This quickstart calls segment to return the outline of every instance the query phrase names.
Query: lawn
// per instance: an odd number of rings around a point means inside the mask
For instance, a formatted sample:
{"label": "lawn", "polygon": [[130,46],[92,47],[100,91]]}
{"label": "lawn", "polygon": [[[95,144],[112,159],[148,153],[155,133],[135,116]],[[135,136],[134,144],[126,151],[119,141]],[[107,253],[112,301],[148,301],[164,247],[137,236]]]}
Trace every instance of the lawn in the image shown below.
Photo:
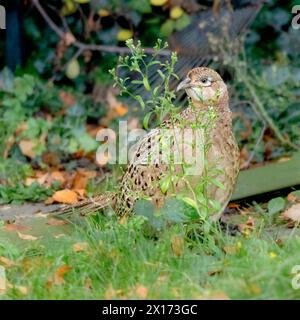
{"label": "lawn", "polygon": [[255,217],[255,224],[234,235],[220,229],[219,225],[212,226],[209,236],[198,235],[199,227],[176,224],[156,234],[147,232],[145,219],[141,216],[130,219],[126,224],[121,224],[114,218],[109,218],[100,214],[85,220],[78,218],[74,223],[74,218],[66,224],[62,224],[61,220],[44,217],[37,218],[33,221],[21,221],[17,225],[2,226],[0,236],[0,264],[5,267],[6,277],[6,292],[1,295],[2,299],[186,299],[296,299],[300,297],[300,291],[292,288],[292,280],[297,286],[297,278],[292,273],[292,268],[300,262],[300,247],[299,230],[273,226],[268,226],[263,217]]}

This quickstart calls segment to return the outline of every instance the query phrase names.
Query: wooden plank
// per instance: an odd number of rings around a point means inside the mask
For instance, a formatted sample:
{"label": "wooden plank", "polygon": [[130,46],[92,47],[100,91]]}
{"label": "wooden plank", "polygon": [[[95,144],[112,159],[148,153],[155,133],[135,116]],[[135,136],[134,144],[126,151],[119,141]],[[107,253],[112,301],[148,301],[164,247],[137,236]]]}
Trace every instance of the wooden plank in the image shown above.
{"label": "wooden plank", "polygon": [[300,153],[298,153],[290,160],[285,162],[279,163],[270,164],[260,167],[243,171],[240,172],[235,190],[231,200],[233,201],[258,195],[294,186],[300,185]]}

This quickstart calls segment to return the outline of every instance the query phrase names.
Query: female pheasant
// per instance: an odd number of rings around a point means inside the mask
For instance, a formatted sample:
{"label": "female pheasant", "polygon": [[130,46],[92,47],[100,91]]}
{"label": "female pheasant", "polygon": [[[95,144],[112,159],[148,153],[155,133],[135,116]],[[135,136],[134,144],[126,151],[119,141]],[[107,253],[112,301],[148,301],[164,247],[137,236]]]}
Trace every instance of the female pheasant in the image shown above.
{"label": "female pheasant", "polygon": [[[218,218],[228,203],[233,191],[239,170],[239,150],[232,131],[232,121],[227,89],[226,85],[218,73],[210,68],[198,67],[189,71],[185,79],[178,85],[177,90],[184,89],[192,102],[189,107],[177,115],[173,121],[168,120],[164,122],[157,128],[152,130],[138,142],[133,156],[121,180],[116,193],[106,193],[97,197],[92,201],[87,201],[80,203],[72,208],[77,208],[82,212],[94,211],[111,205],[118,216],[125,216],[133,214],[135,202],[139,199],[144,198],[150,199],[156,207],[161,207],[169,196],[181,193],[191,195],[187,187],[186,180],[192,189],[200,182],[204,174],[204,160],[215,173],[214,177],[220,184],[210,183],[207,188],[206,194],[209,199],[218,201],[222,209],[213,215],[214,220]],[[205,155],[205,160],[201,158],[200,165],[196,167],[196,171],[186,179],[180,178],[184,169],[179,165],[174,166],[162,156],[167,153],[175,153],[179,150],[186,152],[182,143],[175,143],[175,132],[183,132],[179,130],[186,130],[188,140],[193,140],[193,130],[188,130],[196,126],[199,121],[204,121],[205,117],[200,120],[199,115],[207,112],[213,108],[215,116],[214,126],[209,132],[210,147]],[[172,188],[162,188],[163,179],[169,174],[171,169],[179,177]],[[171,139],[173,141],[167,149],[158,148],[162,141]]]}

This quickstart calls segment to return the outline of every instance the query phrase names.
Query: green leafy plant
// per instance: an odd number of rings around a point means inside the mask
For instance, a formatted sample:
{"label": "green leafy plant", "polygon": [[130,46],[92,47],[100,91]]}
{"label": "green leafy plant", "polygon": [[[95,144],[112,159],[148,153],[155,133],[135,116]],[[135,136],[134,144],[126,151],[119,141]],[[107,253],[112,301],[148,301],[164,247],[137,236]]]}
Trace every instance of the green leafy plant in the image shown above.
{"label": "green leafy plant", "polygon": [[[195,131],[199,130],[202,134],[202,145],[197,147],[193,141],[192,148],[201,148],[203,153],[203,176],[196,186],[191,186],[188,171],[191,166],[183,158],[183,163],[179,165],[174,163],[174,155],[170,154],[168,160],[168,164],[169,171],[164,173],[160,180],[160,188],[163,193],[175,198],[178,203],[183,202],[179,207],[190,206],[190,212],[196,211],[198,215],[188,214],[185,217],[186,210],[182,208],[182,212],[175,215],[169,212],[170,203],[166,203],[165,207],[156,214],[155,220],[151,219],[148,221],[160,228],[169,220],[171,222],[177,222],[181,220],[191,221],[197,219],[201,221],[206,221],[209,215],[222,209],[218,203],[212,199],[209,199],[206,191],[209,185],[213,184],[220,188],[225,188],[222,184],[214,178],[220,171],[210,168],[205,159],[210,147],[210,131],[213,129],[216,116],[212,106],[206,111],[197,110],[193,102],[189,99],[188,104],[197,119],[191,122],[179,116],[179,112],[181,108],[175,105],[175,92],[171,88],[171,82],[179,77],[174,73],[174,67],[177,61],[177,55],[173,52],[169,58],[162,59],[158,59],[158,55],[159,51],[167,48],[167,44],[158,39],[154,49],[154,53],[150,56],[146,55],[139,41],[135,44],[132,39],[126,41],[126,44],[131,51],[132,55],[119,58],[118,67],[110,70],[116,85],[121,91],[121,95],[126,95],[137,102],[142,110],[148,110],[143,122],[145,128],[149,128],[149,122],[151,118],[156,119],[155,126],[160,124],[161,132],[161,136],[158,142],[163,151],[169,144],[169,139],[177,143],[175,135],[169,135],[166,131],[178,128],[184,128],[188,127]],[[157,72],[161,79],[161,83],[153,87],[148,76],[149,69],[155,67]],[[154,215],[154,208],[144,202],[136,208],[139,212],[143,212],[147,218]],[[142,85],[144,89],[148,94],[147,98],[143,99],[140,95],[136,95],[132,89],[135,85]],[[186,190],[179,195],[176,191],[176,185],[178,181],[184,181]],[[168,123],[162,122],[168,114]]]}

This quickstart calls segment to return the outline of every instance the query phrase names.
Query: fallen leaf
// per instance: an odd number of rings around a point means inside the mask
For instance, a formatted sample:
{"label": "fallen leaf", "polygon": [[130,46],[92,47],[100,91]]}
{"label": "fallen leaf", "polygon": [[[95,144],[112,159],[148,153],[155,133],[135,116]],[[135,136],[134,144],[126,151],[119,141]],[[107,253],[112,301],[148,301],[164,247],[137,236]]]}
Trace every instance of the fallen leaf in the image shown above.
{"label": "fallen leaf", "polygon": [[27,231],[31,230],[31,228],[27,226],[23,226],[18,224],[11,223],[7,223],[9,224],[6,224],[4,228],[6,232],[7,231]]}
{"label": "fallen leaf", "polygon": [[86,189],[88,181],[88,177],[87,176],[84,172],[80,171],[77,171],[74,178],[72,186],[72,189]]}
{"label": "fallen leaf", "polygon": [[60,159],[58,154],[53,152],[44,152],[41,157],[43,162],[48,165],[52,167],[57,167],[60,163]]}
{"label": "fallen leaf", "polygon": [[53,236],[55,237],[53,238],[58,239],[62,237],[65,237],[67,235],[63,234],[58,234]]}
{"label": "fallen leaf", "polygon": [[118,104],[115,108],[115,110],[117,114],[117,115],[121,117],[127,114],[128,112],[128,108],[127,106],[122,104]]}
{"label": "fallen leaf", "polygon": [[31,241],[35,241],[39,238],[28,234],[23,234],[19,232],[18,231],[18,235],[20,239]]}
{"label": "fallen leaf", "polygon": [[73,192],[74,190],[77,194],[80,200],[85,199],[86,197],[86,190],[84,189],[74,189]]}
{"label": "fallen leaf", "polygon": [[11,267],[15,265],[14,261],[11,260],[5,257],[1,256],[0,259],[0,264],[7,268]]}
{"label": "fallen leaf", "polygon": [[23,295],[27,295],[29,290],[28,289],[28,288],[24,286],[14,285],[13,288],[17,290]]}
{"label": "fallen leaf", "polygon": [[294,191],[288,194],[287,199],[290,202],[300,202],[300,190],[296,190],[298,191]]}
{"label": "fallen leaf", "polygon": [[182,255],[184,251],[184,239],[183,237],[178,235],[173,235],[171,239],[171,245],[173,253],[178,257]]}
{"label": "fallen leaf", "polygon": [[21,150],[22,154],[30,158],[30,159],[34,159],[36,155],[34,148],[36,147],[36,143],[32,141],[27,139],[24,139],[19,142],[19,146]]}
{"label": "fallen leaf", "polygon": [[49,205],[54,203],[56,201],[51,197],[50,197],[45,200],[45,204]]}
{"label": "fallen leaf", "polygon": [[292,220],[294,222],[300,222],[300,204],[294,204],[288,209],[284,212],[283,211],[282,217],[287,220]]}
{"label": "fallen leaf", "polygon": [[142,285],[137,285],[135,288],[135,293],[138,298],[142,299],[146,299],[148,294],[148,288]]}
{"label": "fallen leaf", "polygon": [[7,288],[6,273],[5,268],[2,266],[0,266],[0,295],[3,294],[5,294]]}
{"label": "fallen leaf", "polygon": [[88,243],[86,242],[80,242],[82,243],[77,243],[73,245],[73,251],[76,252],[82,252],[87,250],[88,248]]}
{"label": "fallen leaf", "polygon": [[47,224],[53,226],[59,226],[67,224],[67,221],[58,219],[56,219],[52,218],[48,220]]}
{"label": "fallen leaf", "polygon": [[51,172],[50,176],[53,181],[59,181],[61,184],[62,185],[65,183],[66,179],[62,172],[58,171],[54,171],[52,172]]}
{"label": "fallen leaf", "polygon": [[60,267],[55,271],[54,278],[54,284],[59,285],[61,285],[65,283],[64,276],[65,278],[66,273],[68,273],[72,268],[73,267],[66,265],[64,265]]}
{"label": "fallen leaf", "polygon": [[57,202],[62,203],[69,204],[73,204],[77,202],[78,202],[78,196],[75,191],[69,190],[70,189],[66,189],[58,191],[57,191],[52,195],[52,199]]}

